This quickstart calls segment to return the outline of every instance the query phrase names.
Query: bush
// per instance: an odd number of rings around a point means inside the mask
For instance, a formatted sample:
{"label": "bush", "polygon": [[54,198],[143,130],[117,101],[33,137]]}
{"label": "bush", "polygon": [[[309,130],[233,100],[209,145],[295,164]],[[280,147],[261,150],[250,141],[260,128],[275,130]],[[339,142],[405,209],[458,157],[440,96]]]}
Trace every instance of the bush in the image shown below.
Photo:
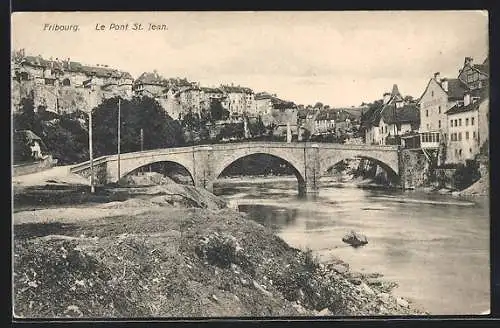
{"label": "bush", "polygon": [[479,180],[480,176],[479,167],[479,163],[472,160],[466,161],[466,165],[459,165],[455,172],[453,176],[454,185],[458,190],[462,190],[468,187],[478,180]]}
{"label": "bush", "polygon": [[254,267],[247,257],[243,254],[242,249],[234,237],[229,235],[214,233],[209,236],[204,237],[195,248],[196,254],[201,258],[207,261],[209,265],[214,265],[221,268],[229,268],[233,264],[237,264],[246,272],[253,276],[255,273]]}

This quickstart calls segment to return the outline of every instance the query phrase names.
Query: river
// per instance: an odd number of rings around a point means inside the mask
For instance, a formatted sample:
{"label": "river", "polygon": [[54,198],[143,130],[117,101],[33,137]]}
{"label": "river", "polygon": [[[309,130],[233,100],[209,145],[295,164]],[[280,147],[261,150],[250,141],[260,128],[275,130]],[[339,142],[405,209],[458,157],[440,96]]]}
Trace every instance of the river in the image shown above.
{"label": "river", "polygon": [[[291,246],[303,249],[311,249],[322,261],[327,262],[334,256],[347,262],[353,271],[382,273],[386,278],[397,282],[399,286],[394,289],[394,293],[411,300],[427,312],[437,315],[479,314],[490,309],[490,231],[489,204],[487,199],[460,200],[452,196],[388,190],[361,189],[352,185],[325,182],[316,196],[298,197],[297,182],[292,180],[266,180],[257,182],[245,181],[215,184],[214,192],[226,198],[252,219],[270,227]],[[341,240],[343,235],[351,230],[365,234],[369,242],[366,246],[356,249],[346,245]]]}

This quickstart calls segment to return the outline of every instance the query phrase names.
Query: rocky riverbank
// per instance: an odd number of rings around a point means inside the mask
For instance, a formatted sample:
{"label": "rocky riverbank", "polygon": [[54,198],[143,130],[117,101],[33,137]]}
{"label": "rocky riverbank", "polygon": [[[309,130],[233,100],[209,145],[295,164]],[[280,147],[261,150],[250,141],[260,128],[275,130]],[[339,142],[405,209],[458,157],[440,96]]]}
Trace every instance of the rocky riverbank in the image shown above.
{"label": "rocky riverbank", "polygon": [[[394,285],[377,274],[367,275],[351,271],[346,263],[336,260],[328,264],[321,264],[311,253],[292,248],[265,227],[228,208],[223,200],[205,191],[192,187],[168,183],[155,186],[121,186],[99,191],[102,199],[72,205],[70,197],[66,198],[67,204],[58,203],[57,207],[33,210],[28,205],[43,195],[43,188],[26,187],[17,193],[17,201],[25,207],[14,214],[14,312],[17,317],[193,317],[218,316],[301,316],[390,315],[423,314],[408,301],[390,294]],[[68,191],[68,185],[53,185],[49,191],[52,196],[57,189]]]}

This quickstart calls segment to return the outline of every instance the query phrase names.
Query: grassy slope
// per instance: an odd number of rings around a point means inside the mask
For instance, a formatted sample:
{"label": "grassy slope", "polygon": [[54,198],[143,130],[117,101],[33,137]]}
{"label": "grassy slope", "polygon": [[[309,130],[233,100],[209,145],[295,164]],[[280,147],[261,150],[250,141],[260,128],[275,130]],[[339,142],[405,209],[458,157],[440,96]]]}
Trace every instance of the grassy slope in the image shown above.
{"label": "grassy slope", "polygon": [[348,271],[346,264],[340,262],[333,265],[319,264],[311,255],[292,248],[266,228],[227,208],[214,196],[194,188],[175,185],[135,188],[129,190],[136,198],[122,202],[80,205],[76,207],[46,209],[39,215],[33,215],[32,211],[22,211],[14,214],[14,292],[15,314],[22,317],[126,317],[287,316],[326,314],[348,315],[417,313],[405,301],[391,296],[387,282]]}

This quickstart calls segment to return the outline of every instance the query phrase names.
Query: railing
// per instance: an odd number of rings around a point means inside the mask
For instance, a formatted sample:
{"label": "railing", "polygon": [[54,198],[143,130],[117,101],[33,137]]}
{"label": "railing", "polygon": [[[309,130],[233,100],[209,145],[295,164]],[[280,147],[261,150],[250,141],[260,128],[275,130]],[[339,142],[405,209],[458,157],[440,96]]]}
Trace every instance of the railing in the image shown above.
{"label": "railing", "polygon": [[[70,172],[73,173],[77,173],[88,168],[89,165],[90,167],[90,161],[86,161],[78,164],[76,164],[70,167]],[[98,165],[104,163],[105,161],[106,163],[109,156],[105,155],[107,156],[102,156],[93,160],[93,165]]]}
{"label": "railing", "polygon": [[[337,150],[364,150],[397,151],[400,147],[391,145],[381,145],[347,144],[335,144],[308,142],[293,143],[279,142],[268,142],[256,141],[254,142],[219,144],[211,144],[170,148],[166,148],[124,153],[121,154],[121,160],[128,159],[151,156],[188,153],[195,151],[205,150],[210,147],[210,150],[221,151],[233,150],[245,148],[275,148],[294,149],[315,148]],[[103,156],[93,160],[93,164],[97,165],[111,161],[117,161],[117,154]],[[75,165],[70,168],[70,172],[77,173],[88,168],[91,162],[87,161]]]}

